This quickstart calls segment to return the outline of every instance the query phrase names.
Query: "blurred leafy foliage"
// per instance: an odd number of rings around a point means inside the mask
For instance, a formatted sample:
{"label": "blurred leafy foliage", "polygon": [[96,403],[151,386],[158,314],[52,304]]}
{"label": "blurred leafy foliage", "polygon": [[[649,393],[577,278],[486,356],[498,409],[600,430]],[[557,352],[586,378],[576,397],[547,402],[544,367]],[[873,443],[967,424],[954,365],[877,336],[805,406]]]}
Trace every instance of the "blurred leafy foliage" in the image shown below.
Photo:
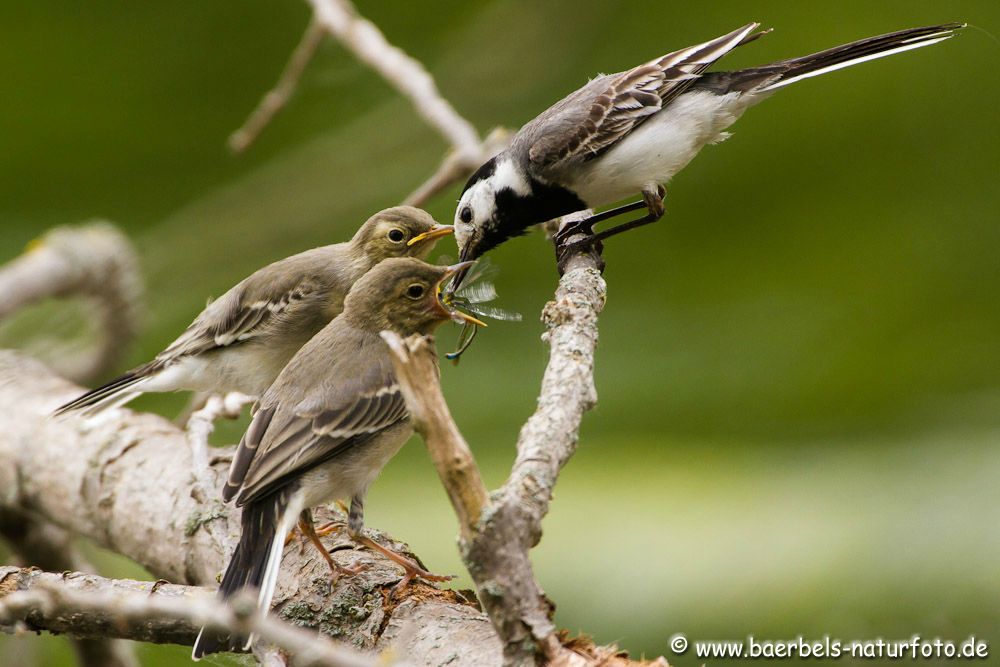
{"label": "blurred leafy foliage", "polygon": [[[601,405],[586,419],[579,454],[565,472],[537,559],[539,578],[559,607],[560,623],[656,655],[676,630],[695,638],[793,635],[990,637],[998,625],[995,566],[1000,553],[996,447],[1000,401],[1000,134],[995,130],[1000,87],[1000,45],[988,34],[972,28],[955,40],[795,85],[745,115],[726,144],[706,149],[669,187],[665,220],[607,244],[609,303],[602,319],[597,381]],[[6,98],[0,109],[0,260],[7,260],[47,227],[102,215],[125,227],[141,248],[149,283],[149,323],[131,358],[137,363],[156,353],[188,323],[204,302],[256,268],[295,251],[345,238],[372,212],[399,201],[434,169],[445,148],[394,91],[332,43],[323,46],[292,103],[246,155],[231,156],[223,143],[274,80],[309,18],[304,3],[246,0],[214,3],[5,3],[0,31]],[[615,71],[758,19],[776,32],[726,58],[723,67],[752,66],[902,27],[958,20],[1000,33],[1000,5],[994,2],[694,3],[434,2],[359,4],[392,40],[428,65],[446,96],[483,131],[497,124],[517,126],[598,71]],[[532,409],[545,356],[535,317],[556,283],[551,250],[536,236],[511,242],[494,253],[503,305],[526,314],[525,324],[497,324],[481,335],[459,367],[444,369],[445,392],[492,485],[502,481],[520,424]],[[372,493],[369,521],[411,542],[435,570],[459,572],[453,518],[417,440],[390,466]],[[0,658],[41,650],[44,664],[66,664],[69,654],[60,642],[18,643],[0,638]],[[183,648],[142,647],[143,664],[187,664]],[[183,396],[142,398],[137,407],[175,414]],[[458,187],[430,203],[434,216],[450,222]],[[24,322],[3,332],[2,344],[27,346]],[[238,439],[242,423],[223,426],[219,442]],[[451,346],[458,332],[444,331],[440,347]],[[109,572],[135,571],[113,558]]]}

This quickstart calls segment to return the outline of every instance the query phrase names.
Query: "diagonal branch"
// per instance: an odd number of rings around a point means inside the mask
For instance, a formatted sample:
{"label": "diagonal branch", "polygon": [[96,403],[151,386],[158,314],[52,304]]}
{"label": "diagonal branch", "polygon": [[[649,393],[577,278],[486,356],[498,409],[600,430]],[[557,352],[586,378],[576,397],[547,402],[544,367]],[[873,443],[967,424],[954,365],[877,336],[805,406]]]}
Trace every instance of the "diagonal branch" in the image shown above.
{"label": "diagonal branch", "polygon": [[363,63],[369,66],[401,93],[409,99],[418,115],[439,133],[459,153],[478,156],[480,143],[478,133],[470,122],[463,118],[441,94],[430,74],[422,64],[388,41],[376,25],[360,15],[348,0],[308,0],[314,11],[315,20]]}
{"label": "diagonal branch", "polygon": [[387,83],[409,99],[418,115],[445,139],[451,148],[433,175],[404,199],[403,204],[421,207],[431,198],[454,183],[466,178],[481,164],[491,158],[508,145],[513,133],[505,128],[494,128],[482,142],[473,125],[456,111],[439,90],[433,78],[423,65],[400,48],[390,43],[375,24],[361,16],[349,0],[307,0],[315,12],[274,87],[266,93],[241,127],[230,135],[228,143],[233,152],[241,153],[251,145],[273,119],[289,102],[304,72],[326,35],[334,37],[346,49],[381,76]]}
{"label": "diagonal branch", "polygon": [[228,145],[233,152],[242,153],[254,142],[263,130],[271,121],[287,104],[294,92],[307,66],[320,46],[325,35],[325,29],[313,18],[307,27],[299,43],[294,50],[274,87],[267,92],[240,128],[233,132],[228,139]]}
{"label": "diagonal branch", "polygon": [[429,338],[416,336],[404,340],[393,332],[383,331],[382,336],[393,352],[395,370],[415,428],[429,444],[428,449],[458,517],[463,541],[474,537],[483,508],[488,505],[488,494],[474,457],[452,418],[438,382],[438,367],[434,350]]}
{"label": "diagonal branch", "polygon": [[[600,270],[602,261],[598,251],[578,251],[568,258],[554,300],[546,305],[542,315],[550,356],[543,379],[537,409],[520,432],[515,463],[508,479],[500,489],[487,496],[472,455],[452,419],[440,391],[437,370],[430,342],[417,336],[405,340],[388,332],[382,333],[393,353],[393,364],[417,431],[421,434],[460,519],[462,556],[479,592],[480,598],[504,646],[504,665],[534,665],[540,662],[562,665],[628,664],[615,647],[597,647],[585,639],[566,642],[551,620],[553,608],[534,577],[529,552],[540,540],[542,520],[547,513],[559,472],[575,451],[582,417],[596,402],[593,373],[598,331],[598,316],[605,304],[606,286]],[[582,237],[572,236],[561,242],[569,244]]]}

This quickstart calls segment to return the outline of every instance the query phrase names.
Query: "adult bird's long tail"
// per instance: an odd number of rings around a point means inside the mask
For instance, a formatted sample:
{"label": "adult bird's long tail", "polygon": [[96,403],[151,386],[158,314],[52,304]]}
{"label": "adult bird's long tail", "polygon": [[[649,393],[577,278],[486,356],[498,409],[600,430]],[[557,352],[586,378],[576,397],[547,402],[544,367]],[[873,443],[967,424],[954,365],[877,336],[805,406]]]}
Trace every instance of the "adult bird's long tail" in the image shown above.
{"label": "adult bird's long tail", "polygon": [[867,61],[934,44],[952,37],[961,29],[967,26],[963,23],[951,23],[939,25],[907,29],[860,40],[801,57],[737,71],[709,73],[703,77],[703,85],[710,87],[720,86],[730,90],[739,90],[756,93],[768,93],[806,78],[820,75]]}
{"label": "adult bird's long tail", "polygon": [[[241,520],[241,536],[224,574],[217,594],[220,600],[226,601],[241,591],[247,590],[257,593],[257,607],[263,616],[269,611],[276,583],[286,536],[294,524],[301,508],[292,507],[295,501],[287,488],[253,502],[243,508]],[[242,651],[250,648],[253,637],[232,636],[213,632],[203,627],[196,640],[192,652],[192,659],[198,660],[205,655],[222,651]]]}

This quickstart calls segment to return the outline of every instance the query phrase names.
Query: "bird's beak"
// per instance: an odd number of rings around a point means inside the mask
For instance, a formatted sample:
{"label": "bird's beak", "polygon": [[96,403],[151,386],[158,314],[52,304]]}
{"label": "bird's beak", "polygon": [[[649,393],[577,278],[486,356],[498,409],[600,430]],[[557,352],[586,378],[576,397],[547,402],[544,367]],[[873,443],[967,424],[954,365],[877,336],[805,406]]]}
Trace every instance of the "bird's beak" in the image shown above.
{"label": "bird's beak", "polygon": [[475,263],[475,258],[469,258],[473,253],[470,242],[460,253],[460,262],[448,268],[455,269],[454,278],[451,282],[448,290],[451,295],[458,289],[468,272]]}
{"label": "bird's beak", "polygon": [[407,246],[412,246],[423,241],[434,240],[454,233],[454,225],[445,225],[435,224],[431,229],[412,238],[407,242]]}
{"label": "bird's beak", "polygon": [[437,296],[436,301],[439,307],[452,319],[482,327],[487,327],[486,323],[475,317],[458,309],[451,298],[454,293],[453,289],[445,293],[442,286],[453,276],[464,276],[475,262],[468,261],[448,266],[436,288]]}

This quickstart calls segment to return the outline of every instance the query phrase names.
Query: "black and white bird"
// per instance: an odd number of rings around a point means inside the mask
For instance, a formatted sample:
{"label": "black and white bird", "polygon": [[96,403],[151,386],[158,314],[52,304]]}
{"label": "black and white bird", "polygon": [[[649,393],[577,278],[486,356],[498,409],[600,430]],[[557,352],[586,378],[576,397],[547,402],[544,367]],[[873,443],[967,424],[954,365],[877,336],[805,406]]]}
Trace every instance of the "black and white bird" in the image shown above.
{"label": "black and white bird", "polygon": [[357,280],[383,259],[398,257],[426,258],[439,238],[453,232],[451,225],[440,225],[425,211],[405,205],[384,210],[369,218],[349,241],[308,250],[268,265],[254,273],[211,302],[172,344],[150,361],[58,408],[55,415],[78,410],[87,416],[125,403],[146,392],[193,391],[222,394],[234,391],[257,397],[267,388],[298,349],[341,312],[346,294]]}
{"label": "black and white bird", "polygon": [[[354,571],[338,565],[319,541],[308,509],[338,499],[350,499],[348,530],[353,540],[379,551],[403,567],[406,574],[400,586],[415,576],[436,581],[451,579],[428,573],[417,563],[382,546],[363,535],[363,509],[367,489],[412,433],[409,414],[393,369],[389,348],[379,334],[387,329],[403,336],[429,334],[450,319],[482,325],[480,321],[443,301],[441,285],[466,265],[434,266],[410,257],[383,261],[360,279],[347,296],[343,312],[297,352],[257,403],[252,420],[236,452],[222,497],[243,508],[241,537],[222,578],[218,596],[225,600],[246,589],[256,593],[260,613],[267,614],[274,591],[286,536],[297,523],[318,548],[335,574]],[[195,660],[208,653],[249,648],[252,637],[228,637],[202,631],[192,651]]]}
{"label": "black and white bird", "polygon": [[723,36],[661,57],[625,72],[599,76],[541,113],[518,131],[508,148],[481,166],[467,182],[455,212],[455,232],[462,261],[475,259],[509,238],[524,233],[530,226],[581,210],[600,208],[641,192],[643,200],[592,216],[581,222],[589,232],[593,224],[627,212],[646,209],[646,215],[596,234],[586,242],[593,243],[612,235],[656,220],[663,215],[663,186],[705,146],[728,138],[726,131],[746,109],[791,83],[870,60],[934,44],[952,37],[965,25],[956,23],[910,29],[861,40],[813,54],[738,71],[705,73],[708,68],[730,51],[770,31],[755,32],[760,25],[754,22]]}

